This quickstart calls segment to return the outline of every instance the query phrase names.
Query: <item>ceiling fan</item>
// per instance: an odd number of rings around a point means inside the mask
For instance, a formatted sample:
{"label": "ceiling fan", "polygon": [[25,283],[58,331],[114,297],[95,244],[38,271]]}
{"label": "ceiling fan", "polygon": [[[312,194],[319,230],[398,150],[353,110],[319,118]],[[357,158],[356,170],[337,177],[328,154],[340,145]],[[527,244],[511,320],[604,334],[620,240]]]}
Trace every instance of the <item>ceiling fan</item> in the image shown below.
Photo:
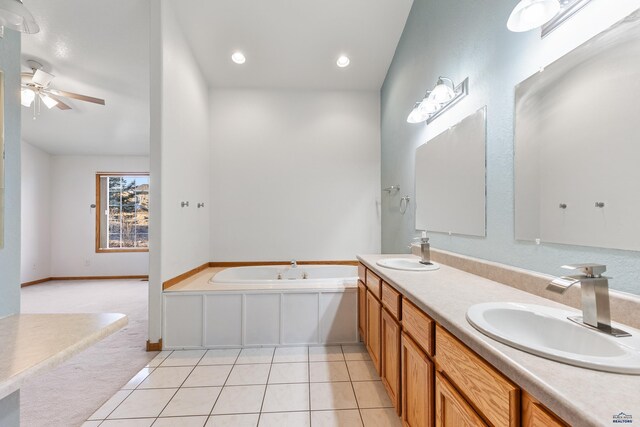
{"label": "ceiling fan", "polygon": [[39,115],[40,104],[44,104],[49,109],[56,107],[62,110],[68,110],[73,109],[61,99],[64,98],[69,98],[101,105],[105,105],[105,100],[88,96],[56,89],[50,86],[55,76],[44,71],[42,65],[36,61],[28,59],[27,64],[32,69],[32,73],[26,72],[21,74],[22,79],[21,90],[21,102],[23,106],[28,107],[34,106],[34,120],[37,110]]}

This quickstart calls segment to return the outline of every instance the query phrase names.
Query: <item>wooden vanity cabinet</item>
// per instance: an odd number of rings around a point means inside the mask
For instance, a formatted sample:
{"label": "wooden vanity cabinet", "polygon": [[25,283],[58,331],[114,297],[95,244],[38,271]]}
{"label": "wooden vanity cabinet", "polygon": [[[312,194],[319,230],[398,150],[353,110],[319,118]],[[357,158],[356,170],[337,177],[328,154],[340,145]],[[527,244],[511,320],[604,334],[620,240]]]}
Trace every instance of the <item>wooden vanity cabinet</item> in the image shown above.
{"label": "wooden vanity cabinet", "polygon": [[378,374],[382,373],[381,372],[380,356],[381,352],[381,304],[374,294],[369,290],[366,297],[366,347]]}
{"label": "wooden vanity cabinet", "polygon": [[401,414],[400,388],[401,384],[400,375],[401,336],[401,328],[400,324],[386,308],[383,308],[381,314],[381,378],[384,386],[397,413]]}
{"label": "wooden vanity cabinet", "polygon": [[527,393],[522,393],[522,427],[568,427],[568,425],[558,418],[535,399]]}
{"label": "wooden vanity cabinet", "polygon": [[435,397],[435,404],[436,408],[435,423],[435,427],[489,427],[467,402],[449,382],[442,374],[436,372]]}
{"label": "wooden vanity cabinet", "polygon": [[358,329],[360,336],[360,340],[366,343],[366,300],[367,290],[365,284],[359,280],[358,283]]}
{"label": "wooden vanity cabinet", "polygon": [[434,379],[435,371],[434,364],[424,352],[404,331],[401,338],[401,362],[402,406],[401,410],[404,427],[432,427],[434,422]]}

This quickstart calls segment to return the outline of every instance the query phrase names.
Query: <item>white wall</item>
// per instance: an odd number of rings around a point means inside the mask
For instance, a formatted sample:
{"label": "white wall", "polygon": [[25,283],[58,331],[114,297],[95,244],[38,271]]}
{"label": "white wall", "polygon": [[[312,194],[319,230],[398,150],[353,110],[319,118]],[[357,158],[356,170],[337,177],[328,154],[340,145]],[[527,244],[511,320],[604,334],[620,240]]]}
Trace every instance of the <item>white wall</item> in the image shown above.
{"label": "white wall", "polygon": [[[158,2],[150,2],[151,30],[150,39],[151,131],[151,209],[159,210],[150,220],[151,249],[150,254],[149,320],[149,340],[156,343],[161,336],[162,307],[162,283],[209,261],[209,196],[208,87],[172,11],[170,1],[163,0]],[[181,201],[189,202],[189,207],[181,208]],[[205,208],[197,208],[197,203],[205,203]]]}
{"label": "white wall", "polygon": [[51,175],[51,156],[42,150],[24,141],[22,142],[21,199],[21,271],[20,282],[24,283],[51,277]]}
{"label": "white wall", "polygon": [[148,253],[95,253],[95,242],[96,212],[89,206],[96,203],[96,172],[149,172],[149,161],[148,157],[124,156],[51,156],[51,276],[56,277],[143,275],[148,274]]}
{"label": "white wall", "polygon": [[378,202],[380,198],[380,167],[379,92],[338,92],[243,90],[213,90],[210,97],[211,131],[211,261],[307,260],[352,260],[359,253],[375,253],[380,251],[380,227]]}

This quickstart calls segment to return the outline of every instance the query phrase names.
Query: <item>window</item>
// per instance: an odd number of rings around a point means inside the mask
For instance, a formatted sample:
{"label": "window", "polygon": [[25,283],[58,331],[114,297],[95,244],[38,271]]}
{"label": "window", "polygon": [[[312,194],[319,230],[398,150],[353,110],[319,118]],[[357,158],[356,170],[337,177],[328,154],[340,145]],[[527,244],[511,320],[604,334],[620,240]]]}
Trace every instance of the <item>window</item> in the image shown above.
{"label": "window", "polygon": [[97,173],[96,178],[97,194],[96,213],[96,252],[148,252],[149,195],[149,176],[145,173]]}

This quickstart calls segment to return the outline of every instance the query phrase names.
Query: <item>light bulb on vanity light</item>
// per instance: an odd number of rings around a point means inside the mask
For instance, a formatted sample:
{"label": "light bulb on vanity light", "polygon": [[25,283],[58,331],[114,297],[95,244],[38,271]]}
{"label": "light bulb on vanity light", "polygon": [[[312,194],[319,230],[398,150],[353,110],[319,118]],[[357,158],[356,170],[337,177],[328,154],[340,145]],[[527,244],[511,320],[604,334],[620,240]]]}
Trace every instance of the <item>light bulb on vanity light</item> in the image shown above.
{"label": "light bulb on vanity light", "polygon": [[507,22],[507,26],[510,31],[517,32],[525,32],[540,27],[551,20],[560,11],[561,5],[559,0],[520,0],[512,12]]}
{"label": "light bulb on vanity light", "polygon": [[439,77],[436,85],[429,97],[430,100],[440,104],[443,104],[449,101],[455,97],[455,89],[454,84],[452,80],[444,77]]}

